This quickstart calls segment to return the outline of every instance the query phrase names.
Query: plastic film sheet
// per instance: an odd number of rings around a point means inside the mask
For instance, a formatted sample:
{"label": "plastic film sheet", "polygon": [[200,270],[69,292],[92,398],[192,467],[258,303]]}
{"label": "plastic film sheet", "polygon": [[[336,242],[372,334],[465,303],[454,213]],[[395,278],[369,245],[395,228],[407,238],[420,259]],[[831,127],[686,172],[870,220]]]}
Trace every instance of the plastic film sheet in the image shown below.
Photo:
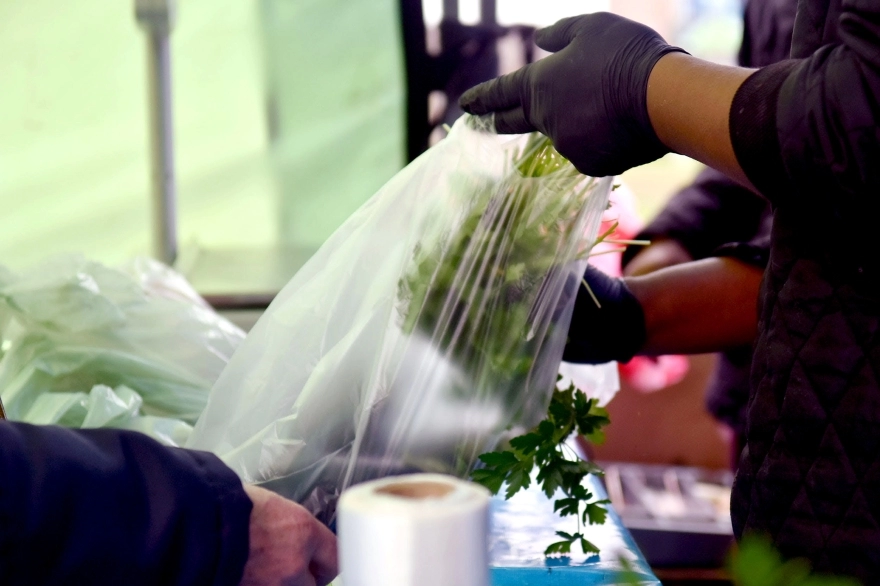
{"label": "plastic film sheet", "polygon": [[[587,555],[578,553],[566,556],[546,557],[543,552],[547,545],[558,540],[555,531],[575,532],[578,525],[573,517],[561,518],[553,510],[553,501],[545,496],[535,484],[530,488],[517,494],[508,501],[496,496],[491,502],[490,561],[492,586],[556,586],[629,585],[621,576],[626,567],[621,560],[625,560],[639,585],[659,586],[660,582],[654,575],[617,513],[611,507],[605,525],[583,527],[584,536],[599,548],[600,554]],[[608,498],[600,481],[591,476],[586,481],[588,489],[600,499]]]}
{"label": "plastic film sheet", "polygon": [[[655,576],[616,512],[611,508],[605,525],[585,527],[586,537],[600,548],[601,553],[592,555],[574,554],[566,556],[546,557],[543,552],[546,545],[558,539],[554,532],[560,530],[570,532],[577,530],[574,518],[561,519],[553,510],[553,502],[534,483],[530,488],[517,494],[509,501],[495,496],[490,503],[490,526],[488,547],[491,586],[634,586],[659,586],[660,582]],[[586,481],[589,490],[600,498],[607,498],[602,483],[592,477]],[[628,567],[635,582],[626,580],[623,573]],[[343,578],[337,578],[331,586],[346,586]]]}
{"label": "plastic film sheet", "polygon": [[261,318],[214,387],[189,446],[216,452],[247,481],[261,484],[302,503],[326,522],[333,520],[336,499],[344,488],[370,479],[408,472],[440,472],[466,478],[481,453],[491,450],[505,431],[516,426],[530,427],[542,419],[554,387],[576,293],[608,199],[610,180],[581,176],[540,134],[505,138],[479,128],[476,119],[464,117],[455,124],[449,136],[399,173],[353,215],[293,278]]}
{"label": "plastic film sheet", "polygon": [[167,445],[184,445],[206,403],[210,389],[245,335],[241,330],[215,312],[201,299],[181,275],[151,259],[137,258],[119,270],[74,255],[59,256],[17,275],[0,267],[0,390],[9,419],[36,424],[58,424],[76,428],[109,427],[130,429],[146,433]]}

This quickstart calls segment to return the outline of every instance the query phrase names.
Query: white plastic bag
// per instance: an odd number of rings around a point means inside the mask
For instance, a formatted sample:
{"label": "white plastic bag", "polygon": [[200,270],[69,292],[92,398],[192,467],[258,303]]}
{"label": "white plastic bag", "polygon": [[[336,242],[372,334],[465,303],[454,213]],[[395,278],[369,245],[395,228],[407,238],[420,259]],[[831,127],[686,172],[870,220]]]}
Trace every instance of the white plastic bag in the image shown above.
{"label": "white plastic bag", "polygon": [[463,118],[452,128],[450,135],[398,174],[336,232],[276,298],[218,380],[189,445],[217,453],[248,482],[261,483],[302,503],[328,522],[333,516],[335,499],[346,486],[376,477],[413,470],[468,474],[480,453],[491,449],[505,429],[513,425],[530,426],[543,417],[555,382],[574,299],[610,190],[610,179],[596,180],[579,175],[540,135],[504,137],[472,128],[473,119]]}
{"label": "white plastic bag", "polygon": [[0,363],[0,392],[9,418],[37,424],[61,424],[73,427],[112,427],[137,429],[173,446],[183,444],[206,403],[209,390],[244,337],[241,330],[214,312],[178,273],[157,262],[141,257],[119,271],[77,256],[63,256],[51,260],[18,276],[4,270],[0,276],[0,323],[3,353]]}

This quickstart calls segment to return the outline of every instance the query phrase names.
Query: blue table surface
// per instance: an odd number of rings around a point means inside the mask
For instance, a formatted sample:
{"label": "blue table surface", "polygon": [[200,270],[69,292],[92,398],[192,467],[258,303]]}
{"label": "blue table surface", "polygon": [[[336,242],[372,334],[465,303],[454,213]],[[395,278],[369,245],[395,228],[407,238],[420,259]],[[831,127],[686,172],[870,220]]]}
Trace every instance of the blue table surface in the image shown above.
{"label": "blue table surface", "polygon": [[[573,533],[577,531],[577,522],[574,517],[560,518],[553,510],[553,503],[533,483],[530,488],[517,494],[509,502],[498,496],[492,502],[490,549],[492,586],[582,586],[623,584],[620,575],[624,568],[622,559],[627,560],[631,569],[637,574],[641,585],[660,585],[659,580],[654,575],[632,538],[616,513],[609,506],[609,515],[604,525],[588,525],[583,530],[584,535],[601,550],[599,554],[582,555],[579,545],[572,546],[572,554],[562,557],[545,557],[543,552],[547,545],[561,539],[554,534],[559,530]],[[590,477],[587,487],[600,498],[606,498],[605,489],[597,479]]]}

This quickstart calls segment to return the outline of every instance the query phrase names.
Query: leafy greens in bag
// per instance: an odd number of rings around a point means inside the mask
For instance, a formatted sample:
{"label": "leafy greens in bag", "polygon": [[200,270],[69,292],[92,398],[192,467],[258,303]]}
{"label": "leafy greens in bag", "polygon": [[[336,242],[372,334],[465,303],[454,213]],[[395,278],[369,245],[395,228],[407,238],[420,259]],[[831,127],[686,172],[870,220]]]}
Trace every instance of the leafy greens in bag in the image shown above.
{"label": "leafy greens in bag", "polygon": [[510,427],[532,428],[548,411],[576,292],[609,197],[610,179],[597,180],[580,175],[541,135],[503,137],[474,128],[474,119],[464,117],[452,128],[450,135],[394,177],[327,241],[283,290],[251,332],[213,388],[206,411],[197,424],[190,446],[215,451],[247,481],[260,483],[301,502],[326,521],[333,519],[336,498],[346,486],[376,477],[415,470],[444,472],[466,477],[478,463],[478,455],[491,450]]}

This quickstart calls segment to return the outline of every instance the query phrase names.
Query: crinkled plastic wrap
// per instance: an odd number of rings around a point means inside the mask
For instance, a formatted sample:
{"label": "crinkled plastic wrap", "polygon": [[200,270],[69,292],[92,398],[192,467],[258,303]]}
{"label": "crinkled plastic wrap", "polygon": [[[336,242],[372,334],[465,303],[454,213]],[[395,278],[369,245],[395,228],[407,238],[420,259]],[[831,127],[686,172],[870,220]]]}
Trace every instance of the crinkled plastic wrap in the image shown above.
{"label": "crinkled plastic wrap", "polygon": [[216,452],[248,482],[259,483],[302,503],[327,522],[333,518],[337,495],[349,485],[382,476],[415,471],[444,472],[466,477],[481,453],[492,449],[507,428],[532,425],[543,418],[555,382],[576,292],[608,198],[611,180],[582,177],[540,134],[507,138],[474,128],[476,119],[462,118],[447,137],[399,173],[339,229],[285,287],[249,335],[215,385],[189,446]]}
{"label": "crinkled plastic wrap", "polygon": [[214,312],[179,274],[155,261],[140,257],[118,271],[75,255],[56,258],[18,275],[0,268],[0,330],[2,334],[2,358],[0,362],[0,391],[9,418],[36,424],[59,424],[75,427],[114,427],[139,430],[171,446],[185,443],[205,405],[211,387],[244,337],[243,331]]}

